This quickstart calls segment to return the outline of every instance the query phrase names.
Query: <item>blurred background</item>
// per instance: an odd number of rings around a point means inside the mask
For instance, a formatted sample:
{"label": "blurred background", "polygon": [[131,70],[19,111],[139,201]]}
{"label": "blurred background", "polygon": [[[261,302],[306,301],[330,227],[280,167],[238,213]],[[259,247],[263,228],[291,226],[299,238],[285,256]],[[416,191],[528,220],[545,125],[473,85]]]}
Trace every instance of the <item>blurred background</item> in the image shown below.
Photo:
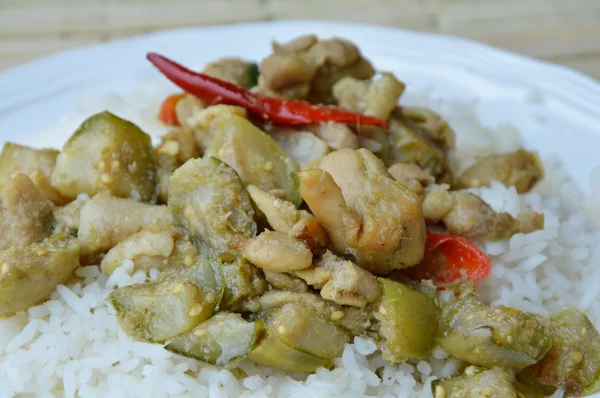
{"label": "blurred background", "polygon": [[103,42],[162,29],[254,21],[296,19],[320,19],[378,24],[414,30],[449,34],[468,38],[527,55],[572,67],[600,80],[600,0],[42,0],[0,0],[0,71],[48,54],[70,48]]}

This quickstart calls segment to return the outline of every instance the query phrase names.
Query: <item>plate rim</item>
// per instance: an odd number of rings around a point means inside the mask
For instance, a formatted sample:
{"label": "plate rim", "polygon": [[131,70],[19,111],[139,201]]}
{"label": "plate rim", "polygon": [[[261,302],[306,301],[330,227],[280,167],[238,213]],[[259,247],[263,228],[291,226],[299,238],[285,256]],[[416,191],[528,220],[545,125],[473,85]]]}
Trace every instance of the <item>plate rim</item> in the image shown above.
{"label": "plate rim", "polygon": [[398,33],[418,39],[425,40],[451,41],[454,45],[467,46],[485,52],[495,56],[507,58],[506,60],[531,66],[543,67],[549,72],[557,74],[570,75],[570,77],[595,87],[600,91],[600,81],[573,68],[501,48],[469,38],[460,37],[455,35],[433,32],[426,32],[406,29],[392,26],[367,23],[345,22],[317,19],[293,19],[289,20],[257,21],[211,25],[179,27],[159,30],[104,42],[74,47],[49,54],[43,56],[9,68],[0,72],[0,82],[10,76],[24,72],[31,68],[65,56],[101,49],[108,49],[113,47],[156,38],[160,36],[195,31],[217,31],[226,28],[238,27],[243,28],[257,28],[262,26],[281,27],[302,25],[346,29],[352,28],[377,30]]}
{"label": "plate rim", "polygon": [[[345,32],[351,31],[380,38],[383,42],[376,41],[393,55],[401,56],[403,52],[412,56],[426,58],[428,62],[459,68],[506,85],[543,93],[579,114],[583,123],[596,126],[600,121],[600,81],[573,69],[495,47],[469,39],[437,33],[413,31],[394,27],[370,24],[317,20],[275,20],[168,29],[111,41],[63,50],[0,72],[0,92],[7,93],[0,101],[0,115],[33,102],[46,95],[65,90],[96,77],[108,78],[117,76],[120,72],[117,62],[102,64],[97,60],[106,57],[117,57],[120,53],[124,56],[147,43],[163,43],[171,37],[200,34],[231,33],[232,28],[249,32],[267,29],[274,32],[278,29],[302,32],[325,31],[334,36],[336,31]],[[386,39],[395,36],[403,45],[394,48]],[[43,87],[45,91],[38,91],[37,87]],[[439,50],[432,56],[433,49]]]}

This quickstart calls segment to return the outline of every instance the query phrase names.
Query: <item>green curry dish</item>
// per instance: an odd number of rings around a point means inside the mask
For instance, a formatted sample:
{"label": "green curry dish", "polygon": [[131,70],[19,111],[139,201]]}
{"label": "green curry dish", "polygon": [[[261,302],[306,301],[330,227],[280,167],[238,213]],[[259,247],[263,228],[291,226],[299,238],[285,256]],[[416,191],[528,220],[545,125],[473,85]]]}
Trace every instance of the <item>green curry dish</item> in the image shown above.
{"label": "green curry dish", "polygon": [[157,168],[150,137],[134,124],[105,111],[89,117],[68,140],[56,160],[56,166],[52,174],[52,184],[60,194],[72,199],[82,193],[92,196],[101,191],[106,190],[119,197],[131,197],[146,202],[155,201],[157,194]]}
{"label": "green curry dish", "polygon": [[582,311],[572,307],[568,307],[550,316],[550,333],[553,339],[553,344],[551,349],[541,361],[521,371],[517,376],[519,381],[534,388],[551,394],[557,387],[563,387],[568,395],[575,396],[587,396],[600,391],[600,335],[588,318]]}
{"label": "green curry dish", "polygon": [[408,358],[428,358],[434,345],[438,327],[440,312],[434,300],[429,296],[400,283],[388,279],[378,278],[382,291],[382,298],[375,316],[379,323],[379,336],[381,340],[380,344],[384,359],[392,363],[402,362]]}
{"label": "green curry dish", "polygon": [[79,244],[77,240],[66,233],[59,233],[45,239],[39,243],[33,243],[23,248],[14,247],[0,251],[0,316],[8,316],[28,308],[41,302],[49,297],[59,284],[65,284],[79,264]]}
{"label": "green curry dish", "polygon": [[291,202],[298,207],[301,203],[302,199],[298,191],[299,181],[296,175],[298,167],[295,161],[267,134],[254,125],[248,120],[241,116],[230,113],[224,113],[211,122],[210,131],[212,139],[205,155],[213,156],[223,161],[236,170],[245,185],[255,185],[266,191]]}
{"label": "green curry dish", "polygon": [[220,312],[203,322],[188,333],[174,338],[165,348],[176,353],[218,366],[226,366],[231,365],[245,358],[255,345],[259,338],[263,329],[263,324],[261,320],[249,321],[244,320],[241,315],[227,312]]}
{"label": "green curry dish", "polygon": [[168,204],[176,223],[185,230],[200,251],[210,250],[220,255],[224,261],[232,261],[237,257],[248,239],[256,235],[257,227],[253,217],[254,211],[249,196],[236,172],[225,163],[213,157],[205,157],[188,161],[174,172],[170,179]]}
{"label": "green curry dish", "polygon": [[454,398],[485,398],[489,397],[508,398],[518,398],[519,396],[513,384],[512,376],[506,370],[500,369],[492,369],[488,370],[476,369],[468,367],[464,375],[445,379],[434,380],[431,385],[432,387],[432,392],[435,397]]}
{"label": "green curry dish", "polygon": [[266,325],[265,333],[257,345],[248,355],[248,359],[260,365],[289,371],[312,372],[321,367],[330,367],[336,357],[340,356],[345,345],[349,340],[348,336],[330,321],[317,314],[314,310],[297,303],[285,304],[279,309],[263,314]]}
{"label": "green curry dish", "polygon": [[506,307],[490,307],[480,303],[476,294],[470,293],[442,310],[441,329],[442,336],[439,340],[440,346],[450,354],[462,360],[478,366],[490,368],[495,367],[521,369],[534,364],[540,360],[550,348],[552,343],[552,337],[544,323],[539,317]]}

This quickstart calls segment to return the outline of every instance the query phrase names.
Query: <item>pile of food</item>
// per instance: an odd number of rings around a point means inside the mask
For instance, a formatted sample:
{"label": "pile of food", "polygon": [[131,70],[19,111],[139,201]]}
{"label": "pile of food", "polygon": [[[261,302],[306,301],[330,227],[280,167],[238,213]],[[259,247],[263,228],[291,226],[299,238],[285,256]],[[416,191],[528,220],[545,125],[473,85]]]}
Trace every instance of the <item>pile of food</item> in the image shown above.
{"label": "pile of food", "polygon": [[[6,143],[0,156],[1,210],[0,287],[0,330],[11,336],[0,346],[7,374],[0,379],[11,397],[17,393],[114,396],[116,390],[98,385],[124,386],[119,396],[137,396],[132,386],[139,382],[144,395],[241,396],[225,384],[243,385],[247,396],[342,396],[354,396],[351,389],[323,387],[310,386],[311,379],[340,370],[366,380],[357,394],[446,397],[516,397],[585,396],[600,391],[600,335],[584,311],[571,306],[541,314],[490,304],[487,279],[505,270],[490,260],[489,249],[545,233],[545,214],[530,208],[514,213],[496,210],[484,197],[486,190],[526,195],[544,179],[544,166],[536,153],[523,149],[480,157],[467,168],[456,168],[456,133],[440,115],[427,108],[398,105],[406,86],[389,72],[378,74],[352,43],[339,39],[320,40],[306,35],[286,44],[274,44],[272,53],[258,65],[235,58],[217,60],[199,74],[155,53],[147,58],[185,93],[169,96],[161,105],[159,119],[173,129],[157,145],[135,124],[106,111],[89,116],[59,151]],[[94,354],[80,359],[65,348],[53,355],[49,346],[67,344],[81,326]],[[207,389],[209,369],[221,384]],[[34,360],[36,349],[43,348],[50,359]],[[528,263],[529,272],[543,265],[544,260]],[[145,379],[165,378],[165,388]],[[63,380],[50,377],[59,366]],[[453,366],[434,368],[440,359]],[[25,370],[40,367],[42,377]],[[128,372],[143,374],[141,383]],[[123,357],[120,344],[128,344]]]}

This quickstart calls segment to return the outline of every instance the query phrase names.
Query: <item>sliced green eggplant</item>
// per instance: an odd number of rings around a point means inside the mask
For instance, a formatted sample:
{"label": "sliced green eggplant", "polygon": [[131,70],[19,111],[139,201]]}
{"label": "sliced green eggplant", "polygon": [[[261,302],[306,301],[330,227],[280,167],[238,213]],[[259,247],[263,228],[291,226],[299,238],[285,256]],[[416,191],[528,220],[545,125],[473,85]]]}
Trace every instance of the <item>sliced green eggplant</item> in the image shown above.
{"label": "sliced green eggplant", "polygon": [[212,139],[210,144],[206,151],[206,155],[213,156],[223,161],[236,170],[245,185],[255,185],[268,192],[273,193],[299,206],[302,200],[298,190],[299,183],[296,173],[298,167],[295,161],[267,134],[254,125],[244,117],[230,113],[225,113],[214,120],[210,126]]}
{"label": "sliced green eggplant", "polygon": [[215,296],[212,292],[206,293],[200,287],[189,281],[174,278],[153,282],[131,285],[119,288],[109,295],[109,299],[115,310],[121,327],[130,337],[144,341],[153,342],[161,342],[187,332],[213,315]]}
{"label": "sliced green eggplant", "polygon": [[403,361],[407,358],[428,358],[434,345],[439,323],[440,312],[434,300],[429,296],[400,283],[387,279],[380,278],[379,282],[381,287],[382,295],[378,310],[375,314],[380,323],[379,332],[381,339],[381,347],[384,358],[388,361],[394,363]]}
{"label": "sliced green eggplant", "polygon": [[344,344],[349,341],[349,337],[329,320],[322,317],[308,307],[295,303],[285,305],[279,309],[263,315],[267,326],[264,336],[247,357],[252,361],[261,365],[290,371],[311,372],[320,367],[330,367],[334,359],[342,354]]}
{"label": "sliced green eggplant", "polygon": [[572,307],[567,307],[550,316],[550,330],[553,340],[553,346],[542,360],[518,373],[517,377],[522,383],[551,394],[557,387],[564,387],[568,396],[587,396],[600,391],[600,335],[584,312]]}
{"label": "sliced green eggplant", "polygon": [[267,284],[261,271],[242,257],[240,257],[232,262],[221,263],[220,268],[224,283],[224,292],[221,307],[226,310],[234,310],[239,309],[247,299],[261,294],[266,290]]}
{"label": "sliced green eggplant", "polygon": [[256,235],[257,227],[253,218],[254,212],[250,199],[236,172],[225,163],[213,157],[205,157],[188,161],[174,172],[170,180],[168,205],[172,212],[176,223],[185,230],[199,250],[211,250],[221,255],[225,261],[235,259],[247,240]]}
{"label": "sliced green eggplant", "polygon": [[432,392],[435,397],[454,398],[517,398],[518,394],[513,384],[513,378],[506,370],[498,369],[472,371],[473,367],[467,368],[467,370],[464,375],[445,379],[434,380],[431,385],[432,387]]}
{"label": "sliced green eggplant", "polygon": [[105,111],[94,115],[87,119],[69,139],[56,159],[56,166],[52,174],[52,185],[64,196],[72,199],[83,192],[91,196],[103,190],[107,190],[117,197],[134,198],[146,202],[156,200],[157,168],[150,137],[134,124]]}
{"label": "sliced green eggplant", "polygon": [[226,366],[246,357],[259,339],[263,326],[261,320],[251,321],[246,321],[239,314],[220,312],[203,322],[188,333],[174,338],[165,348],[171,351],[208,363],[221,366]]}
{"label": "sliced green eggplant", "polygon": [[24,248],[18,248],[14,246],[8,249],[0,251],[0,316],[8,316],[37,304],[46,299],[55,291],[57,285],[65,283],[71,276],[73,272],[79,265],[79,244],[77,240],[65,233],[59,233],[46,239],[40,243],[33,243]]}
{"label": "sliced green eggplant", "polygon": [[441,347],[453,356],[470,363],[480,366],[490,368],[494,367],[519,369],[524,368],[537,362],[545,356],[552,344],[552,336],[542,320],[537,316],[506,307],[491,307],[481,304],[476,294],[470,293],[443,309],[441,325],[442,337],[438,340]]}

